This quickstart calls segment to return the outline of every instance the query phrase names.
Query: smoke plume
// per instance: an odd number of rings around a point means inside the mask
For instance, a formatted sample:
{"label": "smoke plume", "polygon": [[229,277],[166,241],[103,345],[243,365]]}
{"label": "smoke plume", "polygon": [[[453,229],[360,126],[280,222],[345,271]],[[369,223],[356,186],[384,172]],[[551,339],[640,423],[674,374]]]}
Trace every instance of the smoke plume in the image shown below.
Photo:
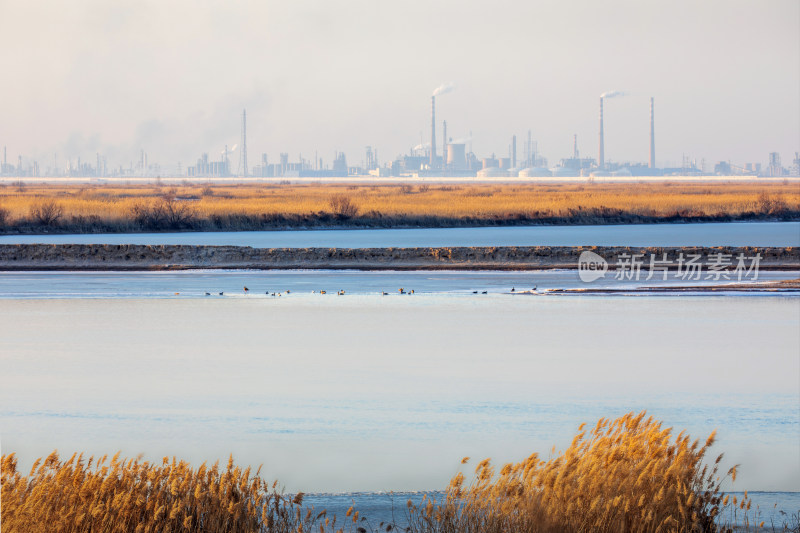
{"label": "smoke plume", "polygon": [[626,96],[627,93],[623,91],[610,91],[604,93],[600,95],[601,98],[606,99],[610,98]]}
{"label": "smoke plume", "polygon": [[452,81],[441,85],[433,91],[433,96],[437,96],[448,93],[453,91],[455,87]]}

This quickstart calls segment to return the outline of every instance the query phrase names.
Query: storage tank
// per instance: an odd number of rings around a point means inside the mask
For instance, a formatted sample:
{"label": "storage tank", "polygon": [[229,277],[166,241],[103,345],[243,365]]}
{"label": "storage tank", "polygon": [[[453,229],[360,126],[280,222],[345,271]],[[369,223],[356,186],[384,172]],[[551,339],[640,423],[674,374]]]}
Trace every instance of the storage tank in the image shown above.
{"label": "storage tank", "polygon": [[453,143],[447,145],[446,161],[449,168],[459,170],[467,168],[467,162],[466,157],[465,144],[451,144]]}
{"label": "storage tank", "polygon": [[532,167],[524,169],[519,172],[519,177],[549,177],[553,174],[546,168],[542,167]]}
{"label": "storage tank", "polygon": [[510,169],[511,167],[511,158],[500,158],[499,161],[499,167],[502,169]]}
{"label": "storage tank", "polygon": [[509,177],[508,172],[497,167],[489,167],[481,170],[477,172],[477,177],[481,178],[494,177]]}
{"label": "storage tank", "polygon": [[493,158],[484,158],[482,161],[482,169],[495,168],[499,167],[499,163],[497,159]]}

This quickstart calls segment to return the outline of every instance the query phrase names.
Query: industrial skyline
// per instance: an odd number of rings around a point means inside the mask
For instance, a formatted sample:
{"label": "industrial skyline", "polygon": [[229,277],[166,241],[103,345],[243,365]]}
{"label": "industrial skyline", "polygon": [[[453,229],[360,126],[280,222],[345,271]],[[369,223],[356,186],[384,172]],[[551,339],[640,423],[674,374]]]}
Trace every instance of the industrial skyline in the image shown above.
{"label": "industrial skyline", "polygon": [[[17,155],[17,165],[7,162],[7,149],[4,145],[0,176],[86,176],[159,177],[176,176],[199,177],[333,177],[353,175],[371,175],[375,177],[432,176],[522,177],[569,176],[628,176],[697,175],[726,174],[760,176],[800,176],[800,154],[796,151],[789,167],[783,167],[779,152],[768,153],[768,163],[719,161],[709,164],[704,160],[699,161],[684,156],[679,166],[657,166],[656,161],[655,98],[649,97],[649,157],[645,160],[624,161],[606,160],[605,148],[604,100],[626,96],[625,91],[611,91],[601,94],[599,100],[599,132],[597,157],[580,157],[578,134],[573,134],[573,153],[568,157],[549,163],[547,157],[538,151],[538,141],[533,140],[532,131],[528,129],[523,158],[517,159],[517,135],[512,133],[507,153],[478,156],[472,149],[472,131],[468,138],[455,140],[447,135],[447,120],[442,120],[442,152],[437,154],[436,97],[454,91],[453,82],[436,87],[431,96],[430,119],[430,143],[422,142],[395,157],[382,162],[375,147],[366,146],[364,159],[348,166],[346,153],[337,151],[327,165],[316,149],[312,160],[299,155],[293,160],[288,152],[280,152],[279,161],[271,163],[267,152],[261,152],[260,163],[252,167],[252,175],[248,166],[247,123],[247,110],[241,112],[240,143],[223,146],[218,160],[204,151],[194,165],[178,163],[173,167],[157,162],[149,162],[147,153],[143,147],[135,163],[109,165],[105,155],[97,153],[94,167],[88,160],[68,158],[63,167],[58,167],[58,154],[53,154],[53,166],[43,166],[38,160],[29,159],[26,166],[21,155]],[[235,155],[239,165],[234,169],[230,158]]]}
{"label": "industrial skyline", "polygon": [[[682,167],[686,158],[712,166],[721,161],[768,164],[768,154],[777,153],[788,163],[800,146],[800,24],[800,5],[794,0],[721,0],[668,2],[512,0],[462,2],[410,0],[399,5],[358,0],[333,5],[327,1],[201,4],[184,0],[126,3],[79,0],[65,4],[36,0],[8,0],[0,9],[0,59],[11,82],[4,84],[0,144],[8,147],[10,164],[38,162],[43,172],[58,153],[59,169],[104,157],[109,169],[141,162],[143,149],[151,166],[182,173],[205,151],[215,162],[226,145],[240,144],[240,112],[247,107],[248,171],[264,152],[278,160],[280,153],[317,162],[316,151],[330,164],[341,152],[360,165],[370,145],[386,163],[436,135],[434,155],[442,157],[445,119],[448,139],[469,139],[479,157],[506,156],[513,135],[525,140],[529,129],[551,164],[573,156],[575,134],[582,154],[598,159],[597,96],[611,89],[625,89],[625,97],[605,100],[604,160],[648,162],[647,108],[653,96],[658,104],[656,167]],[[436,131],[429,129],[431,88],[445,80],[455,80],[457,89],[436,96]],[[230,170],[238,172],[242,153],[236,152]]]}

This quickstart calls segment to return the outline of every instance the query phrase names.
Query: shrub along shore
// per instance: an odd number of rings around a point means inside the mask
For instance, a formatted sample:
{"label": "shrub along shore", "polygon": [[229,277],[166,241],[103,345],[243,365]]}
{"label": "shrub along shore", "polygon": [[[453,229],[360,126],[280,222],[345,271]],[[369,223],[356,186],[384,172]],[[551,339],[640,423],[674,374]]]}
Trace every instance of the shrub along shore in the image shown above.
{"label": "shrub along shore", "polygon": [[548,246],[526,247],[473,247],[367,248],[359,249],[337,248],[256,248],[239,246],[47,244],[0,244],[0,270],[172,270],[195,269],[328,269],[391,270],[512,270],[577,269],[582,252],[592,252],[603,258],[611,271],[618,265],[632,265],[631,257],[637,256],[642,270],[650,268],[650,257],[660,261],[665,257],[673,263],[665,266],[676,270],[681,253],[686,259],[695,256],[703,263],[715,262],[715,258],[724,259],[724,269],[736,269],[740,255],[749,270],[755,257],[759,257],[758,268],[762,270],[800,270],[800,247],[605,247],[588,246],[570,247]]}
{"label": "shrub along shore", "polygon": [[191,185],[172,187],[148,185],[20,185],[0,187],[0,233],[97,233],[179,231],[230,231],[322,228],[385,228],[541,225],[565,225],[776,220],[800,220],[800,189],[796,180],[783,183],[689,183],[653,182],[623,183],[463,185],[291,185]]}

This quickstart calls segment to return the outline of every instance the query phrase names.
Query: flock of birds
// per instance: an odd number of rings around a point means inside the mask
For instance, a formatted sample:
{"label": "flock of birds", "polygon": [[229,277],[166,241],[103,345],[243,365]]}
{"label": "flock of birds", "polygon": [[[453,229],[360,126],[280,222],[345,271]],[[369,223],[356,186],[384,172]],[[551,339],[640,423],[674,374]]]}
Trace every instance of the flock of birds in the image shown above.
{"label": "flock of birds", "polygon": [[[266,291],[265,294],[274,297],[280,297],[284,294],[289,294],[292,292],[288,289],[283,292],[274,292]],[[407,291],[402,287],[398,289],[398,293],[401,294],[412,295],[416,293],[414,289]],[[321,291],[312,290],[312,294],[319,294],[323,295],[327,294],[327,290],[319,290]],[[341,296],[347,294],[344,289],[337,290],[337,295]],[[243,286],[243,294],[247,294],[251,291],[247,286]],[[531,291],[525,291],[534,293],[538,292],[535,285]],[[381,295],[385,296],[390,294],[384,291],[381,291]],[[512,287],[510,292],[513,293],[517,292],[515,287]],[[220,296],[224,296],[224,290],[217,293]],[[205,296],[211,296],[212,292],[205,292]],[[485,290],[480,292],[480,294],[488,294],[488,291]],[[480,291],[474,290],[471,294],[478,294]],[[176,292],[175,295],[179,295],[181,293]]]}

